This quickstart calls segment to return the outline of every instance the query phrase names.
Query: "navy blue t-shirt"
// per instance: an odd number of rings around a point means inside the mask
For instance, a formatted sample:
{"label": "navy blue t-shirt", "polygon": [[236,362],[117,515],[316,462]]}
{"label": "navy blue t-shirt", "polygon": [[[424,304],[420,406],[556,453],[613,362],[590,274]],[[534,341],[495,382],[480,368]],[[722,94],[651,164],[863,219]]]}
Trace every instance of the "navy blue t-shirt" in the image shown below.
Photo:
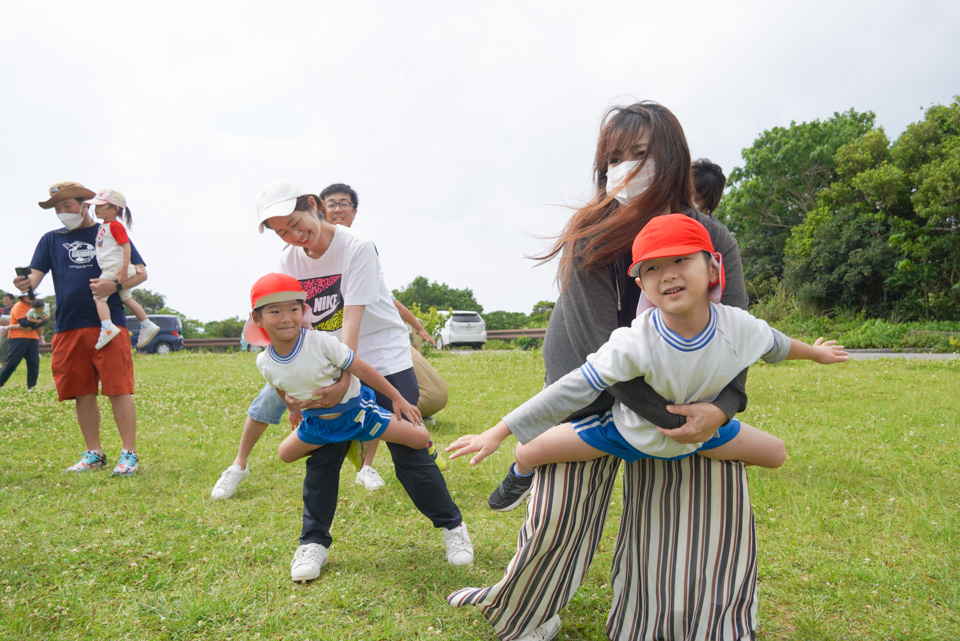
{"label": "navy blue t-shirt", "polygon": [[[47,233],[40,239],[29,267],[45,273],[52,272],[55,291],[56,311],[54,332],[101,326],[89,281],[99,277],[101,271],[96,259],[94,245],[100,224],[68,232],[65,227]],[[126,314],[118,294],[113,294],[106,300],[110,309],[112,322],[119,327],[126,327]],[[138,252],[131,242],[131,265],[144,264]]]}

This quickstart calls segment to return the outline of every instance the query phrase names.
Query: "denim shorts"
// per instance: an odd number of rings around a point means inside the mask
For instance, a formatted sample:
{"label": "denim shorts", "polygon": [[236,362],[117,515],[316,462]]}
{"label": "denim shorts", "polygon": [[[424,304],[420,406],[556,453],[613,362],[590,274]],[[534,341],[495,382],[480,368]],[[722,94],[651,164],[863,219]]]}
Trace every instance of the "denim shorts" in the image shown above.
{"label": "denim shorts", "polygon": [[267,384],[252,402],[248,410],[247,415],[254,420],[265,423],[274,425],[278,425],[283,415],[287,409],[286,405],[280,397],[274,388]]}
{"label": "denim shorts", "polygon": [[[588,445],[629,462],[633,462],[642,459],[654,458],[662,460],[677,460],[693,455],[696,451],[676,457],[666,458],[649,455],[637,449],[627,442],[616,428],[611,411],[607,410],[605,413],[588,416],[571,422],[578,436]],[[697,451],[713,449],[725,444],[734,438],[740,432],[740,421],[736,418],[720,427],[716,434],[709,440],[701,444]]]}

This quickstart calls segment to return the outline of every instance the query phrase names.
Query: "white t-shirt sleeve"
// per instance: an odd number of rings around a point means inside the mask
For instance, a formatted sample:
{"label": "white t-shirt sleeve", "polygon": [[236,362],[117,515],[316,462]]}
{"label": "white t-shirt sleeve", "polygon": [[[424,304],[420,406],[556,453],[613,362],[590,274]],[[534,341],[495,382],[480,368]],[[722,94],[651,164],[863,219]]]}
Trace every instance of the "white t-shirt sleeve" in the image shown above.
{"label": "white t-shirt sleeve", "polygon": [[341,370],[349,368],[353,364],[355,356],[353,350],[331,335],[318,331],[307,331],[309,339],[308,346],[312,358],[321,362],[328,361]]}
{"label": "white t-shirt sleeve", "polygon": [[356,238],[357,245],[352,252],[343,272],[343,286],[342,293],[345,306],[354,305],[369,305],[380,301],[380,282],[382,278],[382,270],[376,249],[372,241]]}
{"label": "white t-shirt sleeve", "polygon": [[650,358],[650,350],[635,320],[631,327],[620,328],[611,333],[609,340],[594,353],[587,357],[587,363],[580,368],[597,391],[602,391],[611,385],[645,376],[649,370]]}

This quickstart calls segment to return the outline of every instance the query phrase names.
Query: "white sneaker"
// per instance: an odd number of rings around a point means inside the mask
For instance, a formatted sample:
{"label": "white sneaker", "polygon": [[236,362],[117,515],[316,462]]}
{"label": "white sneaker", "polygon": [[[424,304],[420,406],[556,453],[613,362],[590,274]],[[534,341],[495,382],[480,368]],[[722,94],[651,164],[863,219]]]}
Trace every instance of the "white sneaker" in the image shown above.
{"label": "white sneaker", "polygon": [[238,465],[232,464],[223,472],[214,487],[211,493],[211,499],[227,499],[233,496],[239,483],[248,477],[250,473],[248,464],[243,470]]}
{"label": "white sneaker", "polygon": [[115,325],[111,325],[109,329],[101,327],[101,328],[97,343],[95,345],[95,349],[99,350],[106,346],[113,339],[120,334],[120,330]]}
{"label": "white sneaker", "polygon": [[299,547],[294,556],[291,566],[291,577],[294,582],[304,582],[318,578],[322,568],[327,563],[328,555],[328,548],[316,543],[308,543]]}
{"label": "white sneaker", "polygon": [[473,563],[474,557],[474,551],[465,523],[461,523],[460,525],[452,529],[442,528],[443,535],[446,547],[446,559],[451,565],[458,566],[469,565]]}
{"label": "white sneaker", "polygon": [[146,325],[141,325],[139,336],[137,343],[137,348],[142,348],[148,344],[157,334],[160,330],[159,326],[151,321],[148,320]]}
{"label": "white sneaker", "polygon": [[374,491],[384,486],[385,482],[375,469],[365,464],[356,475],[355,483],[364,487],[370,491]]}
{"label": "white sneaker", "polygon": [[557,635],[561,626],[561,621],[558,615],[555,615],[530,633],[521,637],[517,637],[515,641],[552,641]]}

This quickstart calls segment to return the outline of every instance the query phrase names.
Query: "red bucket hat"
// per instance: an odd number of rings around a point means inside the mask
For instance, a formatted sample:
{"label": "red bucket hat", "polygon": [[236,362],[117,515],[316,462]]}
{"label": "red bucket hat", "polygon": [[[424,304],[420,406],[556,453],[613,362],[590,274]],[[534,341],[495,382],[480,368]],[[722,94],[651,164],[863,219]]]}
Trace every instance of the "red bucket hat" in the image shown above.
{"label": "red bucket hat", "polygon": [[710,287],[710,301],[719,302],[725,282],[725,277],[721,255],[714,250],[714,246],[707,230],[700,222],[686,215],[675,213],[655,217],[640,231],[633,242],[632,251],[633,262],[627,273],[634,278],[638,277],[640,265],[643,261],[657,258],[686,255],[701,251],[705,251],[712,255],[718,267],[719,281]]}
{"label": "red bucket hat", "polygon": [[[306,301],[307,295],[298,280],[286,274],[270,273],[258,279],[251,289],[251,311],[269,304],[295,300]],[[243,331],[243,337],[249,344],[261,346],[271,345],[269,335],[250,318],[245,324]]]}

